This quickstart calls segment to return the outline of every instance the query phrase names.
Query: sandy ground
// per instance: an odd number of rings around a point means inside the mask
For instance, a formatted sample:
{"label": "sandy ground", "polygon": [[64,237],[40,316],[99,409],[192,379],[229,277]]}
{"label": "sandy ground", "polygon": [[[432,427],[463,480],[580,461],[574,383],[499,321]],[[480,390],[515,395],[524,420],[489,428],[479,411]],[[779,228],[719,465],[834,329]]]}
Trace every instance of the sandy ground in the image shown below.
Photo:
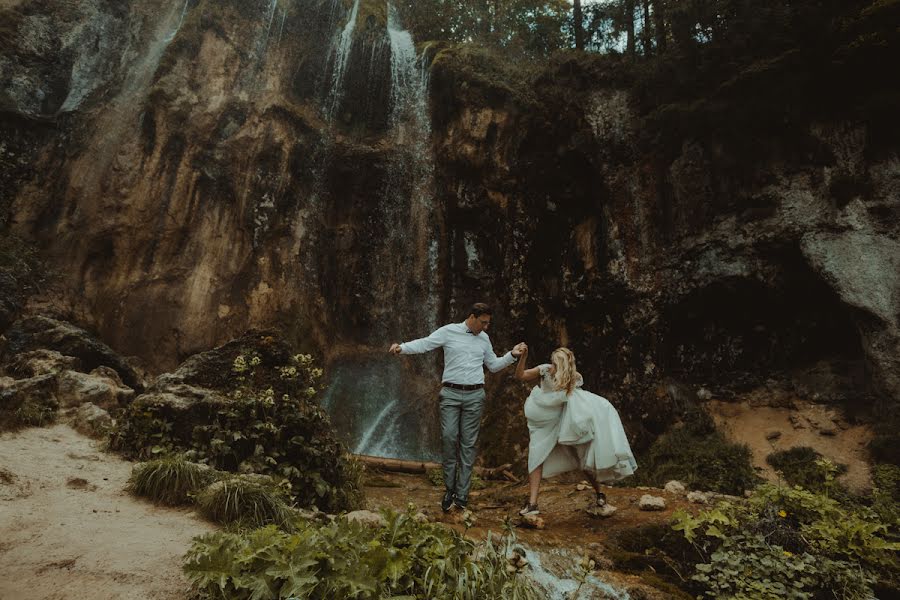
{"label": "sandy ground", "polygon": [[779,477],[775,471],[765,460],[769,454],[799,446],[811,447],[833,462],[846,464],[849,470],[838,479],[854,491],[863,492],[871,489],[871,475],[868,460],[867,445],[872,438],[872,432],[867,426],[849,424],[837,409],[812,403],[794,398],[787,407],[759,406],[752,400],[739,402],[727,402],[711,401],[707,405],[719,429],[735,442],[746,444],[752,452],[752,462],[761,475],[772,481],[778,481]]}
{"label": "sandy ground", "polygon": [[181,571],[181,558],[195,536],[215,529],[188,510],[161,508],[135,498],[123,491],[133,464],[97,450],[95,443],[63,424],[44,429],[31,429],[0,435],[0,600],[126,600],[169,600],[186,598],[189,586]]}

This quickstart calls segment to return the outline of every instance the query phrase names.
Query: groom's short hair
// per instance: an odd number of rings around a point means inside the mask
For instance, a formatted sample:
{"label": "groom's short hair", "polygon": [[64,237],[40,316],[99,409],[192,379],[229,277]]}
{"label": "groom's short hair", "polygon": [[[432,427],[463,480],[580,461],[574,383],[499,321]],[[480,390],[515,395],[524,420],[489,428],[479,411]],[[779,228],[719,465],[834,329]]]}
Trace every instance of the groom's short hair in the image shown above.
{"label": "groom's short hair", "polygon": [[470,314],[474,315],[475,317],[479,317],[486,314],[492,316],[492,310],[490,306],[485,303],[479,302],[473,304],[471,308]]}

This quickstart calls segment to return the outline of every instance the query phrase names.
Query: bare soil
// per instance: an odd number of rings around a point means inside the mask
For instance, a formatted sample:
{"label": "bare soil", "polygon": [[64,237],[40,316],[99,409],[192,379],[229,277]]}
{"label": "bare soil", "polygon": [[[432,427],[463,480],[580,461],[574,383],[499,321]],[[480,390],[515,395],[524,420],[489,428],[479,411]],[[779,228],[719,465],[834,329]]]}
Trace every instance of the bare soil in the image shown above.
{"label": "bare soil", "polygon": [[0,600],[172,600],[186,598],[189,586],[181,571],[181,560],[193,537],[215,529],[188,510],[158,507],[129,495],[124,489],[133,464],[97,449],[96,443],[63,424],[47,428],[36,428],[0,435]]}
{"label": "bare soil", "polygon": [[759,399],[752,396],[739,402],[710,401],[707,405],[719,429],[733,441],[747,445],[751,451],[753,464],[761,475],[771,481],[777,481],[780,477],[766,461],[766,457],[775,452],[798,446],[809,446],[833,462],[847,465],[848,471],[837,479],[855,492],[864,492],[871,489],[871,475],[867,447],[873,435],[868,425],[850,423],[839,409],[794,398],[779,399],[780,406],[773,406],[770,399]]}

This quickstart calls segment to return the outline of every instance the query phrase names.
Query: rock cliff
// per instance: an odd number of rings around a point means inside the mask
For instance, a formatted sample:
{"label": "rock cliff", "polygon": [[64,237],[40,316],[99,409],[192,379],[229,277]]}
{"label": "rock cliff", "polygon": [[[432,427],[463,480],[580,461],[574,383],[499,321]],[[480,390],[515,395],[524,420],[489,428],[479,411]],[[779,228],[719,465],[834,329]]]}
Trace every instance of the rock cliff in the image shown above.
{"label": "rock cliff", "polygon": [[[411,41],[384,2],[323,0],[141,2],[6,0],[0,4],[0,202],[8,231],[35,243],[58,277],[34,302],[93,329],[118,353],[139,356],[155,371],[171,369],[187,356],[234,338],[249,328],[279,326],[302,348],[323,354],[348,420],[355,418],[352,398],[377,387],[381,404],[399,389],[415,399],[431,398],[437,378],[437,357],[391,363],[380,354],[390,342],[422,336],[441,323],[462,318],[471,301],[486,300],[497,306],[492,336],[498,352],[525,338],[540,362],[560,343],[574,349],[589,388],[613,396],[638,438],[665,428],[674,408],[652,390],[671,378],[727,396],[775,380],[809,397],[869,406],[900,401],[900,162],[896,148],[873,147],[867,126],[852,119],[805,123],[802,136],[753,131],[753,153],[713,130],[670,135],[664,143],[649,135],[634,109],[629,89],[604,77],[600,61],[579,55],[558,56],[536,75],[519,78],[510,67],[467,47],[430,46],[410,55]],[[393,425],[399,432],[430,419],[431,404],[411,401]],[[494,395],[521,397],[516,387]]]}

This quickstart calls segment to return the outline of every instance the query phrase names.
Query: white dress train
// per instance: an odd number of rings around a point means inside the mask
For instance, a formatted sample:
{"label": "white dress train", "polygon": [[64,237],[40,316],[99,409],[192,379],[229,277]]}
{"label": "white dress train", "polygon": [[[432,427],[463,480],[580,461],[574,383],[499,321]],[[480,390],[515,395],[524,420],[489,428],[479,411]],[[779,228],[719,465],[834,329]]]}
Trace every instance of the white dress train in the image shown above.
{"label": "white dress train", "polygon": [[555,389],[549,372],[550,364],[543,364],[538,367],[541,376],[540,385],[535,386],[525,403],[524,410],[530,433],[528,468],[530,473],[543,463],[543,478],[574,470],[591,470],[599,481],[610,481],[620,479],[633,473],[637,466],[618,413],[609,401],[598,395],[583,390],[580,374],[575,388],[570,395]]}

